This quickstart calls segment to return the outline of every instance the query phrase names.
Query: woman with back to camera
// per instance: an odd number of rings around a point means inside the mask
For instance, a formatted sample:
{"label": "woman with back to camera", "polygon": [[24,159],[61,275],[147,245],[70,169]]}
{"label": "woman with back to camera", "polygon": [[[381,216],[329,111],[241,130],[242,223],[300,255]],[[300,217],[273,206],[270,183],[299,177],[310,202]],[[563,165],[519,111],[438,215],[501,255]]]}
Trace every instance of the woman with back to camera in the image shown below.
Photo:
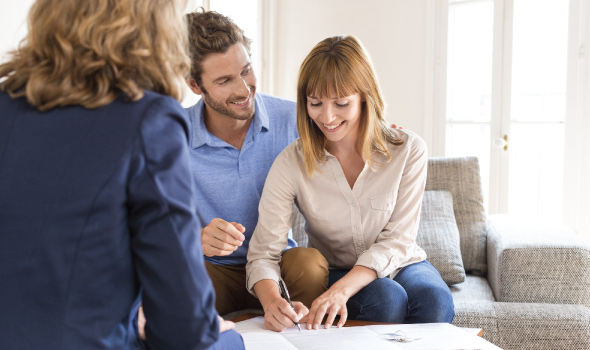
{"label": "woman with back to camera", "polygon": [[[416,243],[422,198],[426,180],[427,150],[423,139],[410,131],[390,128],[384,118],[384,104],[375,72],[368,54],[358,39],[352,36],[337,36],[323,40],[312,49],[300,67],[297,89],[297,116],[299,138],[278,156],[267,178],[259,207],[259,220],[250,245],[248,257],[248,288],[258,296],[265,310],[265,323],[268,329],[280,331],[300,320],[306,321],[308,329],[318,329],[327,314],[325,328],[330,328],[339,314],[338,328],[348,319],[403,323],[451,322],[454,316],[454,308],[450,291],[439,274],[426,259],[426,254]],[[305,219],[310,244],[325,256],[330,266],[328,290],[314,301],[310,310],[300,308],[296,314],[281,297],[276,284],[280,277],[278,263],[281,250],[286,246],[292,203],[297,204]]]}
{"label": "woman with back to camera", "polygon": [[214,293],[203,262],[189,167],[187,136],[188,117],[179,103],[183,79],[189,68],[186,27],[181,16],[187,1],[175,0],[37,0],[29,11],[29,34],[7,61],[0,65],[0,270],[0,349],[143,349],[136,320],[141,286],[145,313],[149,320],[145,326],[146,344],[150,349],[197,349],[214,348],[243,349],[243,342],[232,326],[219,318],[214,307]]}

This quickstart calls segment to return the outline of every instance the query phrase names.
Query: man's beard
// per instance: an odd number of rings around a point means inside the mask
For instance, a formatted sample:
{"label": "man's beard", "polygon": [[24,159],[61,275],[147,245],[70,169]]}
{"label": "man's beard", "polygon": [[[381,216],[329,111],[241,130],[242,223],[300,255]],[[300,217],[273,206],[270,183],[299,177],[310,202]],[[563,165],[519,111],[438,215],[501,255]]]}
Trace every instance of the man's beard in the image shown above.
{"label": "man's beard", "polygon": [[233,119],[240,120],[246,120],[250,119],[254,116],[255,112],[255,105],[254,101],[255,91],[255,87],[251,86],[251,92],[249,98],[253,101],[250,101],[251,104],[250,108],[242,110],[243,113],[237,113],[228,106],[230,103],[237,101],[241,101],[245,99],[245,97],[237,97],[231,98],[223,102],[213,99],[209,94],[204,92],[202,95],[203,100],[210,108],[219,113]]}

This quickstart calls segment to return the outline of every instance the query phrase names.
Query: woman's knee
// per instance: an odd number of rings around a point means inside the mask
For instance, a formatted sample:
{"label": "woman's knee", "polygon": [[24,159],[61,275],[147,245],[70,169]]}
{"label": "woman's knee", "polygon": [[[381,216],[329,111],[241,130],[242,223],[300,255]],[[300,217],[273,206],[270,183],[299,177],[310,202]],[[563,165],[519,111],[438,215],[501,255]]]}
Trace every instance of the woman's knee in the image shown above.
{"label": "woman's knee", "polygon": [[453,298],[449,289],[446,285],[442,287],[438,285],[430,286],[426,286],[410,297],[409,306],[410,313],[408,317],[408,323],[438,323],[442,322],[447,323],[451,323],[455,315]]}
{"label": "woman's knee", "polygon": [[408,296],[405,290],[399,284],[388,278],[381,278],[372,282],[360,291],[351,300],[355,302],[358,306],[359,314],[357,319],[380,322],[399,323],[403,323],[407,315],[408,303]]}

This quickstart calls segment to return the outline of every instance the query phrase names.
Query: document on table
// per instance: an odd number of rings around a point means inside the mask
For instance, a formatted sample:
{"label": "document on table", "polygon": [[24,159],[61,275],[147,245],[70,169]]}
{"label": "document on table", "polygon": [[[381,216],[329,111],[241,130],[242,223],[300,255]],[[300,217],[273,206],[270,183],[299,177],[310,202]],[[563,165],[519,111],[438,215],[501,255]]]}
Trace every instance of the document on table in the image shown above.
{"label": "document on table", "polygon": [[403,324],[366,326],[376,333],[382,335],[389,333],[402,331],[407,338],[420,338],[410,342],[402,343],[398,343],[403,349],[410,350],[421,350],[425,349],[438,350],[476,349],[487,350],[501,350],[501,348],[474,334],[453,325],[446,323],[432,323],[428,324]]}
{"label": "document on table", "polygon": [[[293,326],[280,333],[267,330],[264,325],[264,317],[257,317],[252,319],[236,323],[236,330],[242,335],[247,350],[270,350],[283,349],[292,350],[303,349],[307,350],[322,349],[355,350],[378,349],[431,349],[435,350],[460,349],[498,350],[500,348],[475,335],[469,333],[453,325],[441,323],[427,324],[402,324],[336,328],[315,330],[304,329],[303,324],[301,333]],[[392,333],[399,334],[401,330],[407,339],[415,339],[409,342],[398,342],[385,339],[390,338]]]}
{"label": "document on table", "polygon": [[236,323],[235,329],[242,335],[247,350],[274,350],[279,349],[292,350],[303,349],[307,350],[324,349],[353,350],[380,349],[391,349],[403,350],[396,344],[384,339],[377,334],[366,327],[349,327],[313,330],[308,330],[302,327],[301,334],[294,326],[285,330],[280,333],[265,329],[263,317],[257,317],[252,319]]}

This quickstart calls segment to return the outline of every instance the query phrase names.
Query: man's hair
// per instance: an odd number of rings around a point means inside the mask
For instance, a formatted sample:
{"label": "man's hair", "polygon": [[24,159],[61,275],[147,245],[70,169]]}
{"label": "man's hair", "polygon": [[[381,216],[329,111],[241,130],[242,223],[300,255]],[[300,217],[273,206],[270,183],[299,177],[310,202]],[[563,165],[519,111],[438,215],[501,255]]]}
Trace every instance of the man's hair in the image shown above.
{"label": "man's hair", "polygon": [[359,93],[363,100],[356,145],[364,161],[368,161],[371,167],[379,164],[375,161],[373,152],[384,154],[391,161],[391,155],[387,147],[387,143],[398,145],[404,142],[395,137],[384,118],[385,106],[378,80],[369,54],[359,40],[353,36],[334,36],[323,40],[316,45],[304,60],[299,71],[297,90],[297,126],[303,150],[305,170],[310,177],[317,168],[319,163],[324,161],[324,146],[326,139],[322,132],[311,119],[307,111],[307,96],[328,97],[332,88],[337,97],[344,97]]}
{"label": "man's hair", "polygon": [[189,48],[191,59],[191,64],[190,77],[194,79],[198,86],[202,87],[202,62],[209,54],[216,53],[226,53],[230,47],[237,43],[242,43],[250,55],[250,50],[251,40],[244,35],[244,31],[239,27],[228,17],[213,11],[204,12],[201,7],[201,12],[197,11],[186,15],[189,30]]}
{"label": "man's hair", "polygon": [[109,104],[123,92],[132,101],[142,98],[144,89],[181,99],[184,85],[183,80],[191,66],[187,50],[187,32],[182,13],[185,2],[181,0],[38,0],[33,4],[28,17],[28,34],[16,50],[10,53],[10,59],[0,66],[0,89],[9,93],[13,98],[26,96],[27,101],[41,110],[70,105],[81,105],[87,108],[96,108]]}

